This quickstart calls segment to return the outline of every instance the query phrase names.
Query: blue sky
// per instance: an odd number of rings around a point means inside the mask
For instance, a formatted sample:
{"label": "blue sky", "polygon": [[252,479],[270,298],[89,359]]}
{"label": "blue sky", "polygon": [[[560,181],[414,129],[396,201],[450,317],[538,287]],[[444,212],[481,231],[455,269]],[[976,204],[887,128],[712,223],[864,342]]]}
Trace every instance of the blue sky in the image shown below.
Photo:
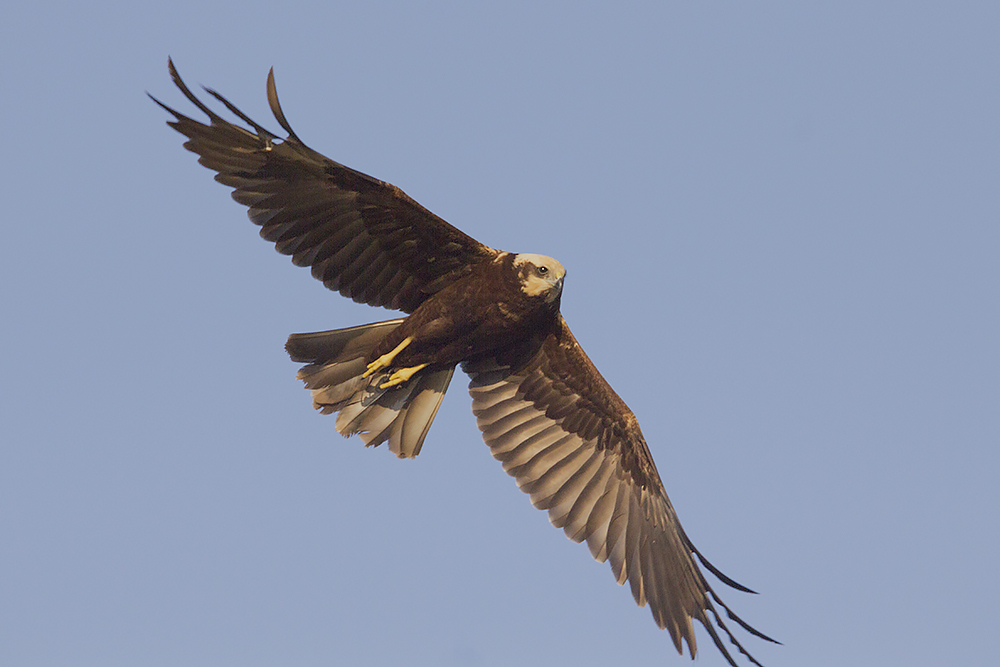
{"label": "blue sky", "polygon": [[[418,460],[405,462],[336,435],[332,419],[315,414],[282,347],[288,333],[343,327],[392,317],[334,295],[259,239],[244,212],[181,145],[145,92],[185,109],[165,70],[169,53],[189,83],[214,86],[266,127],[265,74],[273,64],[288,120],[310,147],[392,183],[464,231],[494,248],[554,255],[568,268],[562,311],[587,352],[637,415],[685,530],[712,562],[761,595],[722,592],[731,608],[785,645],[743,642],[765,665],[992,665],[1000,594],[1000,308],[1000,8],[994,3],[519,3],[181,3],[18,3],[0,21],[0,118],[6,137],[0,172],[5,198],[0,359],[0,663],[8,665],[527,665],[686,664],[651,619],[587,552],[551,527],[490,456],[475,427],[463,378],[457,376]],[[725,664],[701,632],[699,665]]]}

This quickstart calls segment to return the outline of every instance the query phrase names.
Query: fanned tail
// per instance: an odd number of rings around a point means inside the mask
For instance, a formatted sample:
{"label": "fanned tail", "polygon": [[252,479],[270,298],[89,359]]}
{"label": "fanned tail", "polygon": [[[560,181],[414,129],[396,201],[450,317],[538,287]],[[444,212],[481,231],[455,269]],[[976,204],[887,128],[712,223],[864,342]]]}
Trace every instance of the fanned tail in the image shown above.
{"label": "fanned tail", "polygon": [[367,446],[376,446],[388,440],[390,450],[400,458],[412,458],[418,455],[454,372],[454,367],[430,367],[412,377],[409,381],[387,388],[380,388],[390,374],[384,372],[362,377],[367,368],[368,356],[383,338],[398,327],[403,318],[339,330],[291,335],[285,347],[293,361],[308,363],[297,373],[312,393],[314,407],[326,414],[337,413],[336,429],[345,436],[358,434]]}

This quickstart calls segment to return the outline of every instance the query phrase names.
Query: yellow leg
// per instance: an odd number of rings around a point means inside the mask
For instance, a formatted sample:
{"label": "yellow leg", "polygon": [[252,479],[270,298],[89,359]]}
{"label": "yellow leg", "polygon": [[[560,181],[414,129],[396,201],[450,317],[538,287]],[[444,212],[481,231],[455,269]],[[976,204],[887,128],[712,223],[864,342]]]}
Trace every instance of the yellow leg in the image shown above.
{"label": "yellow leg", "polygon": [[428,366],[428,363],[424,363],[419,365],[397,370],[383,383],[378,387],[382,389],[400,384],[408,380],[416,373],[427,366]]}
{"label": "yellow leg", "polygon": [[396,356],[412,342],[412,337],[407,337],[395,348],[390,352],[381,356],[367,366],[367,370],[363,373],[362,377],[367,377],[381,369],[389,367]]}

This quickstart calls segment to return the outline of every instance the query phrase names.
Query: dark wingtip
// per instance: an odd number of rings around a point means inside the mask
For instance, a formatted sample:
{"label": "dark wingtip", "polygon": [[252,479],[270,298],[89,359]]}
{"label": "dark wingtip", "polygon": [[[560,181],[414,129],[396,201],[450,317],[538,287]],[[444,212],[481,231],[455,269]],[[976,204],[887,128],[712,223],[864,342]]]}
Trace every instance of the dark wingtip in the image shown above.
{"label": "dark wingtip", "polygon": [[737,590],[752,594],[758,594],[757,592],[737,582],[723,573],[709,561],[702,554],[685,535],[690,549],[697,557],[703,566],[721,581],[727,585]]}
{"label": "dark wingtip", "polygon": [[168,70],[174,83],[180,87],[184,85],[174,64],[171,56],[168,55]]}
{"label": "dark wingtip", "polygon": [[168,107],[162,102],[154,96],[148,91],[144,91],[150,99],[163,108],[170,111],[169,107]]}
{"label": "dark wingtip", "polygon": [[225,121],[210,109],[195,96],[181,78],[172,60],[172,58],[168,57],[168,70],[174,83],[188,99],[204,113],[208,116],[213,123],[225,123]]}
{"label": "dark wingtip", "polygon": [[[751,626],[732,611],[715,592],[699,571],[699,578],[705,591],[725,612],[728,618],[736,623],[746,631],[759,638],[775,644],[781,645],[781,643]],[[728,586],[747,593],[757,594],[757,592],[733,580],[724,574],[707,560],[693,544],[686,534],[682,533],[682,537],[690,550],[707,570]],[[760,664],[741,644],[725,624],[721,617],[719,612],[711,602],[707,600],[705,609],[713,616],[718,627],[729,639],[732,645],[752,663],[759,666]],[[714,643],[727,659],[731,665],[736,665],[707,615],[699,618],[712,637]]]}
{"label": "dark wingtip", "polygon": [[259,136],[269,141],[275,137],[275,135],[254,121],[219,93],[213,89],[202,86],[205,91],[225,105],[228,110],[252,127],[257,132]]}
{"label": "dark wingtip", "polygon": [[266,85],[267,93],[267,97],[271,110],[277,121],[286,132],[288,132],[289,138],[301,143],[301,141],[292,129],[281,108],[276,89],[273,65],[269,71]]}

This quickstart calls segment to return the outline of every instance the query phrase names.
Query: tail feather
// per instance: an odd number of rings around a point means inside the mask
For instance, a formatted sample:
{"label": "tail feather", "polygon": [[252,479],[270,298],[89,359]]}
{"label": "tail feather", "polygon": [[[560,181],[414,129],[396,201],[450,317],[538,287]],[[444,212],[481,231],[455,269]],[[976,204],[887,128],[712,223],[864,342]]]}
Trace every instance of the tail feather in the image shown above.
{"label": "tail feather", "polygon": [[377,344],[404,320],[399,319],[339,330],[304,334],[292,334],[285,347],[294,361],[307,362],[297,374],[311,391],[315,408],[326,414],[338,412],[335,428],[345,436],[358,434],[367,446],[376,446],[388,440],[390,450],[400,458],[411,458],[417,455],[440,405],[454,372],[454,367],[430,367],[418,373],[406,382],[385,389],[379,386],[388,378],[389,372],[377,373],[367,378],[362,377],[367,367],[366,360]]}
{"label": "tail feather", "polygon": [[343,329],[312,333],[292,334],[286,344],[286,349],[293,361],[314,364],[322,364],[335,360],[340,362],[357,359],[364,359],[373,348],[387,335],[405,320],[401,318]]}

